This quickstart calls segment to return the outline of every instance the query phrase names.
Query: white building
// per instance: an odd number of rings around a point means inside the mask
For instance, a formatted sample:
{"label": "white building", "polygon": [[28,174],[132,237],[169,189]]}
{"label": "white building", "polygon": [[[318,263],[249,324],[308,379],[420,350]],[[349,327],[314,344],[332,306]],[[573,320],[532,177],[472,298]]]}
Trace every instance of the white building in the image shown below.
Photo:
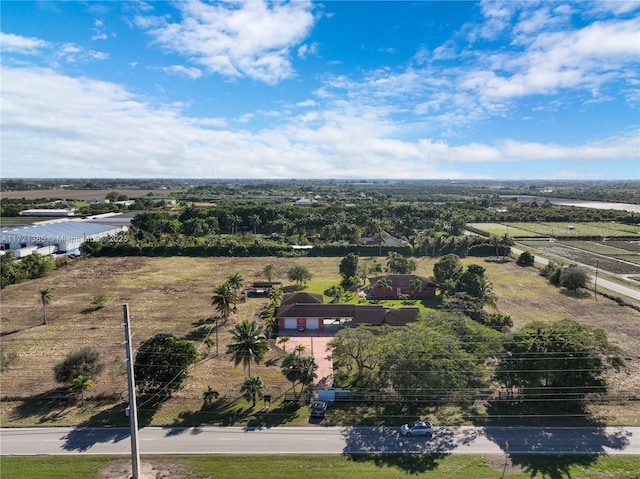
{"label": "white building", "polygon": [[121,231],[127,231],[127,227],[101,224],[86,221],[72,220],[61,220],[63,221],[38,223],[22,227],[3,229],[0,233],[0,250],[5,251],[12,250],[18,259],[34,252],[43,254],[60,253],[77,253],[81,244],[86,241],[96,241],[106,237],[116,237]]}
{"label": "white building", "polygon": [[54,217],[69,217],[75,215],[75,209],[30,209],[28,210],[24,210],[20,212],[20,215],[25,216]]}

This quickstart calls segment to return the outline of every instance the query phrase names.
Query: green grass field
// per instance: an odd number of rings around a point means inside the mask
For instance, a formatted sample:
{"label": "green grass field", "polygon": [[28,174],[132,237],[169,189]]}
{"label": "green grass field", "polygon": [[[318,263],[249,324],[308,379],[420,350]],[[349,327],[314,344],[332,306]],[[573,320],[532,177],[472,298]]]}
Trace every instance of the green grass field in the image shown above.
{"label": "green grass field", "polygon": [[509,222],[507,223],[470,223],[469,226],[486,234],[500,236],[507,234],[514,238],[535,237],[551,237],[562,238],[567,237],[578,238],[582,237],[587,238],[601,237],[610,238],[619,238],[638,237],[640,240],[640,226],[603,222],[581,223],[549,222],[545,223],[541,222]]}
{"label": "green grass field", "polygon": [[[339,455],[225,456],[168,456],[143,458],[143,466],[148,459],[155,467],[174,472],[171,479],[194,479],[205,478],[228,479],[246,478],[263,479],[324,479],[328,477],[339,479],[391,479],[411,477],[427,477],[431,479],[452,479],[466,477],[473,479],[526,479],[561,478],[598,479],[603,477],[617,479],[636,479],[640,466],[640,456],[513,456],[452,455],[448,456],[426,455],[375,455],[349,456]],[[76,455],[72,456],[23,457],[3,457],[1,465],[2,477],[8,479],[96,479],[102,468],[117,460],[121,471],[125,466],[131,472],[131,465],[128,458],[122,457]]]}
{"label": "green grass field", "polygon": [[[590,266],[614,274],[631,274],[635,275],[640,274],[640,264],[632,264],[628,259],[615,256],[605,256],[601,249],[600,244],[592,247],[587,242],[561,241],[552,242],[546,241],[525,241],[521,243],[542,253],[564,259],[568,263],[575,262],[581,264]],[[600,251],[591,251],[591,249],[600,249]],[[590,250],[584,249],[581,247],[590,248]]]}

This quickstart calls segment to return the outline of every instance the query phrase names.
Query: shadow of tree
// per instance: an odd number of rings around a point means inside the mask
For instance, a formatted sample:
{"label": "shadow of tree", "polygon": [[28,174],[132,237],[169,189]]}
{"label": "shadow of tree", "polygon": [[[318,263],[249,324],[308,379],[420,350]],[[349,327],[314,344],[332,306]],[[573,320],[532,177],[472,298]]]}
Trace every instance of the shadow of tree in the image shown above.
{"label": "shadow of tree", "polygon": [[[517,400],[491,401],[487,410],[491,419],[485,429],[486,437],[500,447],[510,457],[512,465],[518,465],[533,477],[538,475],[555,479],[571,477],[570,468],[575,465],[588,466],[594,463],[599,455],[608,455],[607,449],[624,449],[629,443],[630,438],[623,431],[605,427],[605,425],[574,405],[572,409],[561,403],[528,403]],[[549,461],[549,455],[553,455],[554,459]]]}
{"label": "shadow of tree", "polygon": [[189,427],[212,426],[231,426],[241,424],[250,429],[273,427],[290,423],[300,415],[301,406],[296,404],[283,404],[273,409],[255,408],[250,406],[239,406],[237,401],[229,398],[218,398],[209,408],[203,407],[198,411],[184,412],[179,415],[177,420],[172,427],[179,431]]}
{"label": "shadow of tree", "polygon": [[[344,433],[346,443],[344,454],[351,460],[358,462],[372,462],[378,466],[394,467],[402,470],[410,474],[419,474],[436,468],[438,464],[461,440],[460,435],[454,435],[454,429],[440,428],[432,438],[422,437],[404,437],[399,432],[399,428],[393,427],[379,426],[381,427],[357,427],[345,428]],[[472,437],[466,437],[463,441],[471,441]]]}
{"label": "shadow of tree", "polygon": [[70,408],[75,408],[79,406],[78,396],[71,393],[68,388],[57,388],[21,400],[20,404],[13,410],[12,419],[22,419],[30,417],[36,417],[40,423],[50,423],[64,418],[69,412]]}
{"label": "shadow of tree", "polygon": [[570,290],[566,288],[560,288],[560,293],[571,298],[580,299],[584,299],[590,297],[593,293],[584,289],[572,290]]}
{"label": "shadow of tree", "polygon": [[[69,432],[65,437],[64,450],[85,451],[97,443],[106,442],[117,442],[125,439],[130,436],[129,423],[130,419],[126,414],[127,402],[120,402],[109,409],[101,411],[88,419]],[[142,396],[137,399],[138,409],[138,428],[148,426],[160,406],[167,398],[153,398],[153,401]]]}

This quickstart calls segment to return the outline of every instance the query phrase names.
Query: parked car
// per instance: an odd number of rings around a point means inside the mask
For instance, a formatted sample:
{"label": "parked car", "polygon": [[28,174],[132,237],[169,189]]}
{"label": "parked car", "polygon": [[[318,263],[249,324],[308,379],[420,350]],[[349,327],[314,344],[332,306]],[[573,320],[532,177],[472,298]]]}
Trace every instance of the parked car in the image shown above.
{"label": "parked car", "polygon": [[312,404],[312,409],[311,416],[314,417],[321,417],[321,418],[325,417],[327,408],[328,406],[327,402],[321,401],[317,401]]}
{"label": "parked car", "polygon": [[433,428],[431,424],[427,422],[419,420],[417,420],[410,423],[402,425],[400,431],[403,436],[424,436],[431,437],[433,433]]}

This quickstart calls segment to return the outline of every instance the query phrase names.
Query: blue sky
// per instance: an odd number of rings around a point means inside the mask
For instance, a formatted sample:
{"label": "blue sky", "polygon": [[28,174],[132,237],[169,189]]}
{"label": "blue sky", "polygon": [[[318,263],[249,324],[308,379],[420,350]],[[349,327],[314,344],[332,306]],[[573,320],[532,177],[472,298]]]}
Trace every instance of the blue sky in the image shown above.
{"label": "blue sky", "polygon": [[3,177],[251,178],[544,179],[640,179],[640,2],[533,1],[481,2],[392,1],[264,2],[259,0],[202,2],[1,1],[1,172]]}

